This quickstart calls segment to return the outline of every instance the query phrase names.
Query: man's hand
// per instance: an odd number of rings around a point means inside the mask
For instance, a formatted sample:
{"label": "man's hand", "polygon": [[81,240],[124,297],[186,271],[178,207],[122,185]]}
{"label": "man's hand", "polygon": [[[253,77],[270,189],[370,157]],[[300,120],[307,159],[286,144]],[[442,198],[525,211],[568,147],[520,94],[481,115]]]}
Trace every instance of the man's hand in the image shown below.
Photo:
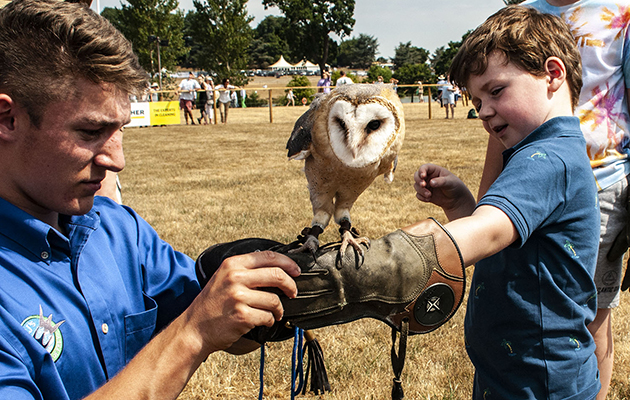
{"label": "man's hand", "polygon": [[281,254],[269,251],[262,251],[227,258],[212,276],[200,294],[186,312],[189,316],[189,321],[195,328],[203,342],[203,346],[211,352],[228,349],[246,333],[257,326],[271,326],[282,318],[284,311],[278,295],[260,288],[277,288],[290,298],[297,297],[297,288],[292,277],[297,277],[300,273],[299,267],[289,258]]}

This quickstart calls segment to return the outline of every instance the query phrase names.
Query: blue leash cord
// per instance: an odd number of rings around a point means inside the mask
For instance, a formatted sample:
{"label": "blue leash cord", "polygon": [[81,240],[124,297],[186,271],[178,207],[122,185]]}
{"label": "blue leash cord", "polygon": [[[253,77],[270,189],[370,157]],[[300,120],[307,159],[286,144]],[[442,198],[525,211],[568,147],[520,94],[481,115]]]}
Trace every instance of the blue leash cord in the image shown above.
{"label": "blue leash cord", "polygon": [[[296,395],[301,391],[304,384],[303,363],[303,339],[304,335],[302,329],[295,327],[294,330],[294,343],[292,355],[291,384],[291,400],[294,400]],[[258,400],[263,400],[263,396],[264,382],[263,378],[264,374],[265,352],[265,344],[261,345],[259,377],[259,393]],[[296,378],[299,382],[296,389]]]}
{"label": "blue leash cord", "polygon": [[[294,327],[294,345],[292,354],[291,387],[291,400],[294,400],[296,395],[301,391],[304,383],[303,366],[303,340],[304,334],[302,328]],[[296,380],[299,382],[296,389]]]}
{"label": "blue leash cord", "polygon": [[264,373],[265,351],[265,344],[261,345],[260,359],[259,378],[259,393],[258,400],[263,400],[263,394],[264,384],[263,377]]}

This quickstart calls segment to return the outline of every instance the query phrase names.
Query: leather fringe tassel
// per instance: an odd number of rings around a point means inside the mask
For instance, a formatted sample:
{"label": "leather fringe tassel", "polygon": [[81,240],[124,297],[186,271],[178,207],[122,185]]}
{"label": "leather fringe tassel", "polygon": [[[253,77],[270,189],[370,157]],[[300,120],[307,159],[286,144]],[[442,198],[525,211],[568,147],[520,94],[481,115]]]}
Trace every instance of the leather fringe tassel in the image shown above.
{"label": "leather fringe tassel", "polygon": [[408,320],[403,319],[401,326],[401,331],[398,354],[396,354],[396,344],[397,334],[396,330],[392,328],[392,337],[391,360],[395,376],[393,380],[392,395],[392,400],[399,400],[404,399],[404,394],[402,386],[401,376],[405,361],[407,341],[409,326]]}
{"label": "leather fringe tassel", "polygon": [[323,351],[318,341],[311,330],[305,330],[304,334],[306,341],[304,347],[304,353],[308,353],[307,369],[306,367],[304,386],[303,385],[302,395],[304,395],[306,391],[306,381],[308,380],[309,370],[311,371],[311,386],[310,391],[316,394],[322,394],[327,391],[331,391],[331,389],[325,367],[324,360]]}

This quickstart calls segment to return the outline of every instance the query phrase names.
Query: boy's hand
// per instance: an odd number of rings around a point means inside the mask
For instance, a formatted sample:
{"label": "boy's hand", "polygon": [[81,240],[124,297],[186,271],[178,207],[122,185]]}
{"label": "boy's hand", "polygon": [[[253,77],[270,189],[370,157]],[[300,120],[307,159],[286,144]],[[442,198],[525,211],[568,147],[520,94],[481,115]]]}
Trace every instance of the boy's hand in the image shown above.
{"label": "boy's hand", "polygon": [[414,175],[414,188],[416,191],[416,196],[420,201],[432,203],[442,208],[450,220],[470,215],[474,209],[476,203],[472,194],[463,182],[455,175],[446,169],[440,166],[432,164],[424,164],[418,169]]}

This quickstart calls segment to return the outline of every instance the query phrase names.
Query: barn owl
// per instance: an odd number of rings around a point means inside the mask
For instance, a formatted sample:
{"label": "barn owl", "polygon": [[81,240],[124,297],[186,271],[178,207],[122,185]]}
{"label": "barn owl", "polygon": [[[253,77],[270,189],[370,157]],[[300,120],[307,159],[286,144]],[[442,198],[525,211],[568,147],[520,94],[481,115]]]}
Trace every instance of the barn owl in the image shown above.
{"label": "barn owl", "polygon": [[351,223],[350,210],[359,196],[379,175],[383,174],[386,182],[391,182],[397,161],[397,155],[403,143],[405,131],[404,115],[400,100],[390,85],[356,84],[342,86],[316,99],[311,106],[296,122],[287,146],[289,160],[305,160],[304,169],[308,184],[313,213],[312,225],[304,229],[305,242],[297,251],[309,250],[314,253],[319,245],[318,237],[326,227],[332,216],[339,226],[342,240],[340,254],[344,255],[348,246],[352,246],[360,256],[364,255],[361,245],[369,246],[369,240],[358,236]]}

